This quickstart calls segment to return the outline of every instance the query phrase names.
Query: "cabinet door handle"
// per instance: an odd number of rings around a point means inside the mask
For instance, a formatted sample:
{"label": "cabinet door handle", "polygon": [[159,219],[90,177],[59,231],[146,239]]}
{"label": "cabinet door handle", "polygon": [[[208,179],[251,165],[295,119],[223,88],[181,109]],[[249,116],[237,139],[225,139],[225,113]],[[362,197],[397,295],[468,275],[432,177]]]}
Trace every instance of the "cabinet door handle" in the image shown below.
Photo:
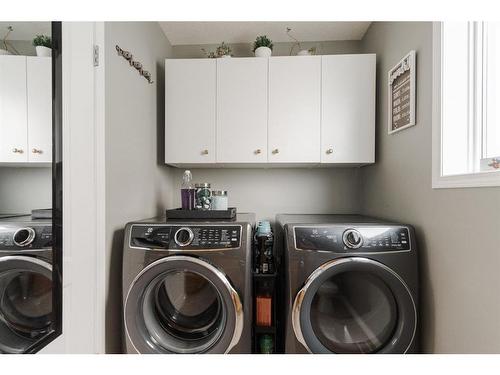
{"label": "cabinet door handle", "polygon": [[333,152],[333,150],[334,149],[330,148],[326,150],[326,154],[332,154]]}
{"label": "cabinet door handle", "polygon": [[274,149],[272,152],[272,154],[278,154],[279,153],[279,149]]}
{"label": "cabinet door handle", "polygon": [[40,149],[33,148],[32,151],[33,154],[41,154],[44,152]]}
{"label": "cabinet door handle", "polygon": [[206,149],[204,150],[202,150],[201,154],[204,155],[208,155],[209,151]]}
{"label": "cabinet door handle", "polygon": [[260,154],[261,154],[261,149],[258,149],[253,152],[257,155]]}
{"label": "cabinet door handle", "polygon": [[17,153],[22,154],[24,151],[22,149],[14,148],[13,151],[13,153]]}

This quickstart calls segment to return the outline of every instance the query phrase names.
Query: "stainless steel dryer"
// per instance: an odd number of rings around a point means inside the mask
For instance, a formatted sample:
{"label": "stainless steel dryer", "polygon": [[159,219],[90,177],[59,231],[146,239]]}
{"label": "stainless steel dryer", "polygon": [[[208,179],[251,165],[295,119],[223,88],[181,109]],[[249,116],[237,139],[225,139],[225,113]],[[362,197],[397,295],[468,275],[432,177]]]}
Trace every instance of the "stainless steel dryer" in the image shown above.
{"label": "stainless steel dryer", "polygon": [[290,353],[411,353],[417,352],[418,302],[418,261],[414,230],[410,225],[385,222],[372,218],[355,215],[277,215],[278,239],[284,246],[285,286],[285,352]]}
{"label": "stainless steel dryer", "polygon": [[54,329],[54,321],[52,301],[52,222],[48,220],[31,220],[30,216],[0,219],[0,353],[23,353],[36,351],[38,344],[48,337]]}
{"label": "stainless steel dryer", "polygon": [[156,220],[128,223],[125,230],[123,262],[123,313],[126,349],[127,353],[251,353],[252,296],[251,255],[252,232],[254,215],[239,215],[236,221],[197,222]]}

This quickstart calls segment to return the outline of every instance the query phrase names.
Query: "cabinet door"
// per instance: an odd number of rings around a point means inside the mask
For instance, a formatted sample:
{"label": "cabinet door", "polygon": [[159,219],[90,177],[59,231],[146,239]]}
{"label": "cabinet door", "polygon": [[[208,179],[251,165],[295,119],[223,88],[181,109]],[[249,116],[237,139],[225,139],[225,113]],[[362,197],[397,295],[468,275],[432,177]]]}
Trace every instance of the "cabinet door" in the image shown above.
{"label": "cabinet door", "polygon": [[26,56],[0,56],[0,162],[25,162],[28,160],[27,145],[27,111],[26,88]]}
{"label": "cabinet door", "polygon": [[28,120],[28,162],[52,162],[52,90],[51,67],[51,58],[47,57],[27,57],[27,98]]}
{"label": "cabinet door", "polygon": [[165,158],[166,164],[191,163],[214,163],[216,159],[215,141],[216,127],[216,59],[173,59],[166,60],[165,77]]}
{"label": "cabinet door", "polygon": [[372,54],[366,55],[335,55],[322,57],[322,99],[321,140],[321,163],[374,163],[375,133],[375,77],[376,55]]}
{"label": "cabinet door", "polygon": [[301,163],[320,162],[320,109],[321,79],[321,56],[304,56],[302,57],[273,57],[269,59],[269,162],[296,162]]}
{"label": "cabinet door", "polygon": [[229,59],[217,59],[217,162],[224,163],[252,163],[267,162],[267,145],[268,71],[268,59],[247,58]]}

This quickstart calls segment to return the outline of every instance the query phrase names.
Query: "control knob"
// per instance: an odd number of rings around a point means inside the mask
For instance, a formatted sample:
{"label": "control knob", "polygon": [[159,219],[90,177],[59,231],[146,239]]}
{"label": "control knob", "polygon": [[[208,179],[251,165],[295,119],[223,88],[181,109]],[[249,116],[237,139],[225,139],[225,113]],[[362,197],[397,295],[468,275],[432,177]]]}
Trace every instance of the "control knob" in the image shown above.
{"label": "control knob", "polygon": [[14,244],[20,247],[25,247],[29,245],[34,241],[36,234],[36,233],[34,229],[29,227],[28,227],[17,229],[13,236],[13,240]]}
{"label": "control knob", "polygon": [[361,234],[355,229],[347,229],[343,234],[343,241],[346,247],[350,248],[351,249],[356,249],[362,246],[363,242],[363,238]]}
{"label": "control knob", "polygon": [[178,246],[183,247],[190,245],[194,238],[194,234],[192,230],[189,228],[184,227],[179,229],[175,232],[174,239],[175,242]]}

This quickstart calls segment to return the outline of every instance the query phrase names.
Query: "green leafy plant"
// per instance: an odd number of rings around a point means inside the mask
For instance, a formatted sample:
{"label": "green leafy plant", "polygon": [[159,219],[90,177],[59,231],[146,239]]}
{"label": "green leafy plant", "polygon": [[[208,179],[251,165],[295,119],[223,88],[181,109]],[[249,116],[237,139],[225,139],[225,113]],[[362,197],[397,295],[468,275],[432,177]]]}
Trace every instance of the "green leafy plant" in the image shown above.
{"label": "green leafy plant", "polygon": [[267,47],[271,49],[272,50],[273,48],[273,44],[271,40],[265,35],[261,36],[258,36],[255,41],[254,44],[253,52],[255,52],[256,49],[260,47]]}
{"label": "green leafy plant", "polygon": [[36,36],[33,40],[33,44],[36,48],[36,46],[41,46],[49,48],[52,48],[52,42],[50,37],[45,35],[36,35]]}

